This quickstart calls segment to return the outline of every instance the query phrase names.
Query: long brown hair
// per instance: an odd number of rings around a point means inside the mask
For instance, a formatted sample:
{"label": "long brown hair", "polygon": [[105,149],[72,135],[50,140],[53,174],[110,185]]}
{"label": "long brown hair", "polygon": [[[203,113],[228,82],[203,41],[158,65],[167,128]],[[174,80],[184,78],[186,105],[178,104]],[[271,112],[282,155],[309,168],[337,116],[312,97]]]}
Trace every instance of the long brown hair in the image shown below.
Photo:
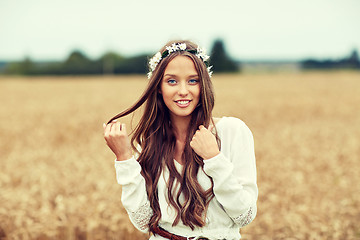
{"label": "long brown hair", "polygon": [[[202,60],[193,54],[187,51],[176,51],[162,59],[153,72],[146,89],[138,101],[131,107],[112,118],[109,122],[132,113],[145,103],[143,115],[133,131],[131,142],[133,150],[138,152],[139,156],[137,160],[140,164],[142,168],[142,174],[146,182],[148,198],[153,211],[153,215],[150,220],[149,225],[150,230],[157,225],[161,217],[157,187],[163,169],[166,165],[169,171],[167,198],[169,202],[177,211],[177,215],[173,223],[173,226],[179,223],[180,220],[186,225],[193,229],[197,226],[201,227],[205,225],[206,211],[210,201],[214,197],[213,190],[213,180],[210,178],[212,185],[210,189],[203,189],[196,178],[199,170],[203,171],[203,159],[193,151],[190,146],[190,142],[193,136],[200,125],[207,127],[211,124],[215,125],[212,118],[212,112],[214,105],[214,97],[213,86],[205,64]],[[199,76],[200,86],[200,98],[198,106],[193,111],[187,134],[184,151],[182,156],[185,162],[181,175],[177,170],[174,161],[174,155],[176,142],[176,138],[171,124],[169,111],[165,104],[159,91],[164,72],[166,67],[170,61],[181,54],[188,57],[193,61]],[[169,46],[173,43],[186,43],[186,50],[197,50],[197,45],[189,41],[170,41],[160,51],[161,53],[165,51],[165,47]],[[137,150],[136,145],[140,145],[141,151]],[[181,193],[184,198],[180,201]],[[178,191],[173,191],[179,186]],[[217,136],[219,147],[220,142]]]}

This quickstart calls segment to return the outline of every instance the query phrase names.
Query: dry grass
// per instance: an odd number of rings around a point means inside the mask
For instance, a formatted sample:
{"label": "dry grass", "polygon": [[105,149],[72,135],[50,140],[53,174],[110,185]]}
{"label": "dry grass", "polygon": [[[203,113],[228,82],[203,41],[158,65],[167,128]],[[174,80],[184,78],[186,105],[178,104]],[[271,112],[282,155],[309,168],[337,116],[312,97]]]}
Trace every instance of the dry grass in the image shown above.
{"label": "dry grass", "polygon": [[[146,83],[145,77],[118,77],[60,78],[0,78],[0,147],[0,239],[130,239],[146,239],[146,235],[141,234],[132,227],[120,202],[121,187],[116,184],[112,155],[105,145],[102,135],[102,123],[116,113],[133,103],[140,95]],[[235,116],[244,120],[252,130],[255,138],[259,188],[258,215],[253,223],[242,229],[243,239],[360,239],[360,72],[315,73],[298,74],[246,75],[214,76],[217,100],[215,112],[216,116]]]}

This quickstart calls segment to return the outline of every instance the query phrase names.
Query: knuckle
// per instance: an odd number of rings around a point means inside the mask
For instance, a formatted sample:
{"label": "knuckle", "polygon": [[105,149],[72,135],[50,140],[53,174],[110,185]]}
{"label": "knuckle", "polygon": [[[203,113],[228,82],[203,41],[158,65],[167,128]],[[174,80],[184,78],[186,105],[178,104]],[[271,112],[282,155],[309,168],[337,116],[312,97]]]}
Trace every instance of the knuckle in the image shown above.
{"label": "knuckle", "polygon": [[117,134],[113,137],[120,139],[124,138],[123,137],[120,133],[115,133]]}
{"label": "knuckle", "polygon": [[113,131],[110,135],[111,138],[115,138],[118,137],[118,133],[114,132]]}

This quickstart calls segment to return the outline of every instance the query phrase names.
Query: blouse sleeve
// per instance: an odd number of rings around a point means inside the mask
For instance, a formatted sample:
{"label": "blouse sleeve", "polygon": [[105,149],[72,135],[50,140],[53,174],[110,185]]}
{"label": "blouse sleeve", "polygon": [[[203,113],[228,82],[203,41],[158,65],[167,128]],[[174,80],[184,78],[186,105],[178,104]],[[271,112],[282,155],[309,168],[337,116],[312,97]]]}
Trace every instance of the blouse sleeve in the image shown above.
{"label": "blouse sleeve", "polygon": [[227,157],[223,152],[212,158],[204,161],[204,171],[214,180],[214,194],[219,203],[222,205],[226,212],[233,220],[237,224],[241,227],[248,225],[256,217],[257,208],[256,204],[258,195],[258,190],[256,180],[256,167],[253,136],[250,130],[240,119],[232,118],[229,126],[229,131],[225,132],[226,144],[230,144],[230,146],[223,146],[230,150],[227,152]]}
{"label": "blouse sleeve", "polygon": [[145,180],[141,174],[141,167],[134,157],[128,160],[120,161],[115,161],[115,165],[117,182],[122,186],[122,190],[121,201],[129,216],[130,220],[137,229],[143,232],[148,232],[148,224],[153,213],[152,209],[151,209],[146,190]]}

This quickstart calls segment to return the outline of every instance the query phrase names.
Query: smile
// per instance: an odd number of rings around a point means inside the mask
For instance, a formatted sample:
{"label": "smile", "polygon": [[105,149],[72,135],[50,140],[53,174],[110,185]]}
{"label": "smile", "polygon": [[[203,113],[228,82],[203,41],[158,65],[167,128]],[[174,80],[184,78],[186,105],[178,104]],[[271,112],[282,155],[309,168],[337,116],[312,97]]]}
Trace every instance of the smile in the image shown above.
{"label": "smile", "polygon": [[192,100],[178,100],[180,101],[175,101],[175,102],[178,106],[183,108],[189,106],[191,101]]}

